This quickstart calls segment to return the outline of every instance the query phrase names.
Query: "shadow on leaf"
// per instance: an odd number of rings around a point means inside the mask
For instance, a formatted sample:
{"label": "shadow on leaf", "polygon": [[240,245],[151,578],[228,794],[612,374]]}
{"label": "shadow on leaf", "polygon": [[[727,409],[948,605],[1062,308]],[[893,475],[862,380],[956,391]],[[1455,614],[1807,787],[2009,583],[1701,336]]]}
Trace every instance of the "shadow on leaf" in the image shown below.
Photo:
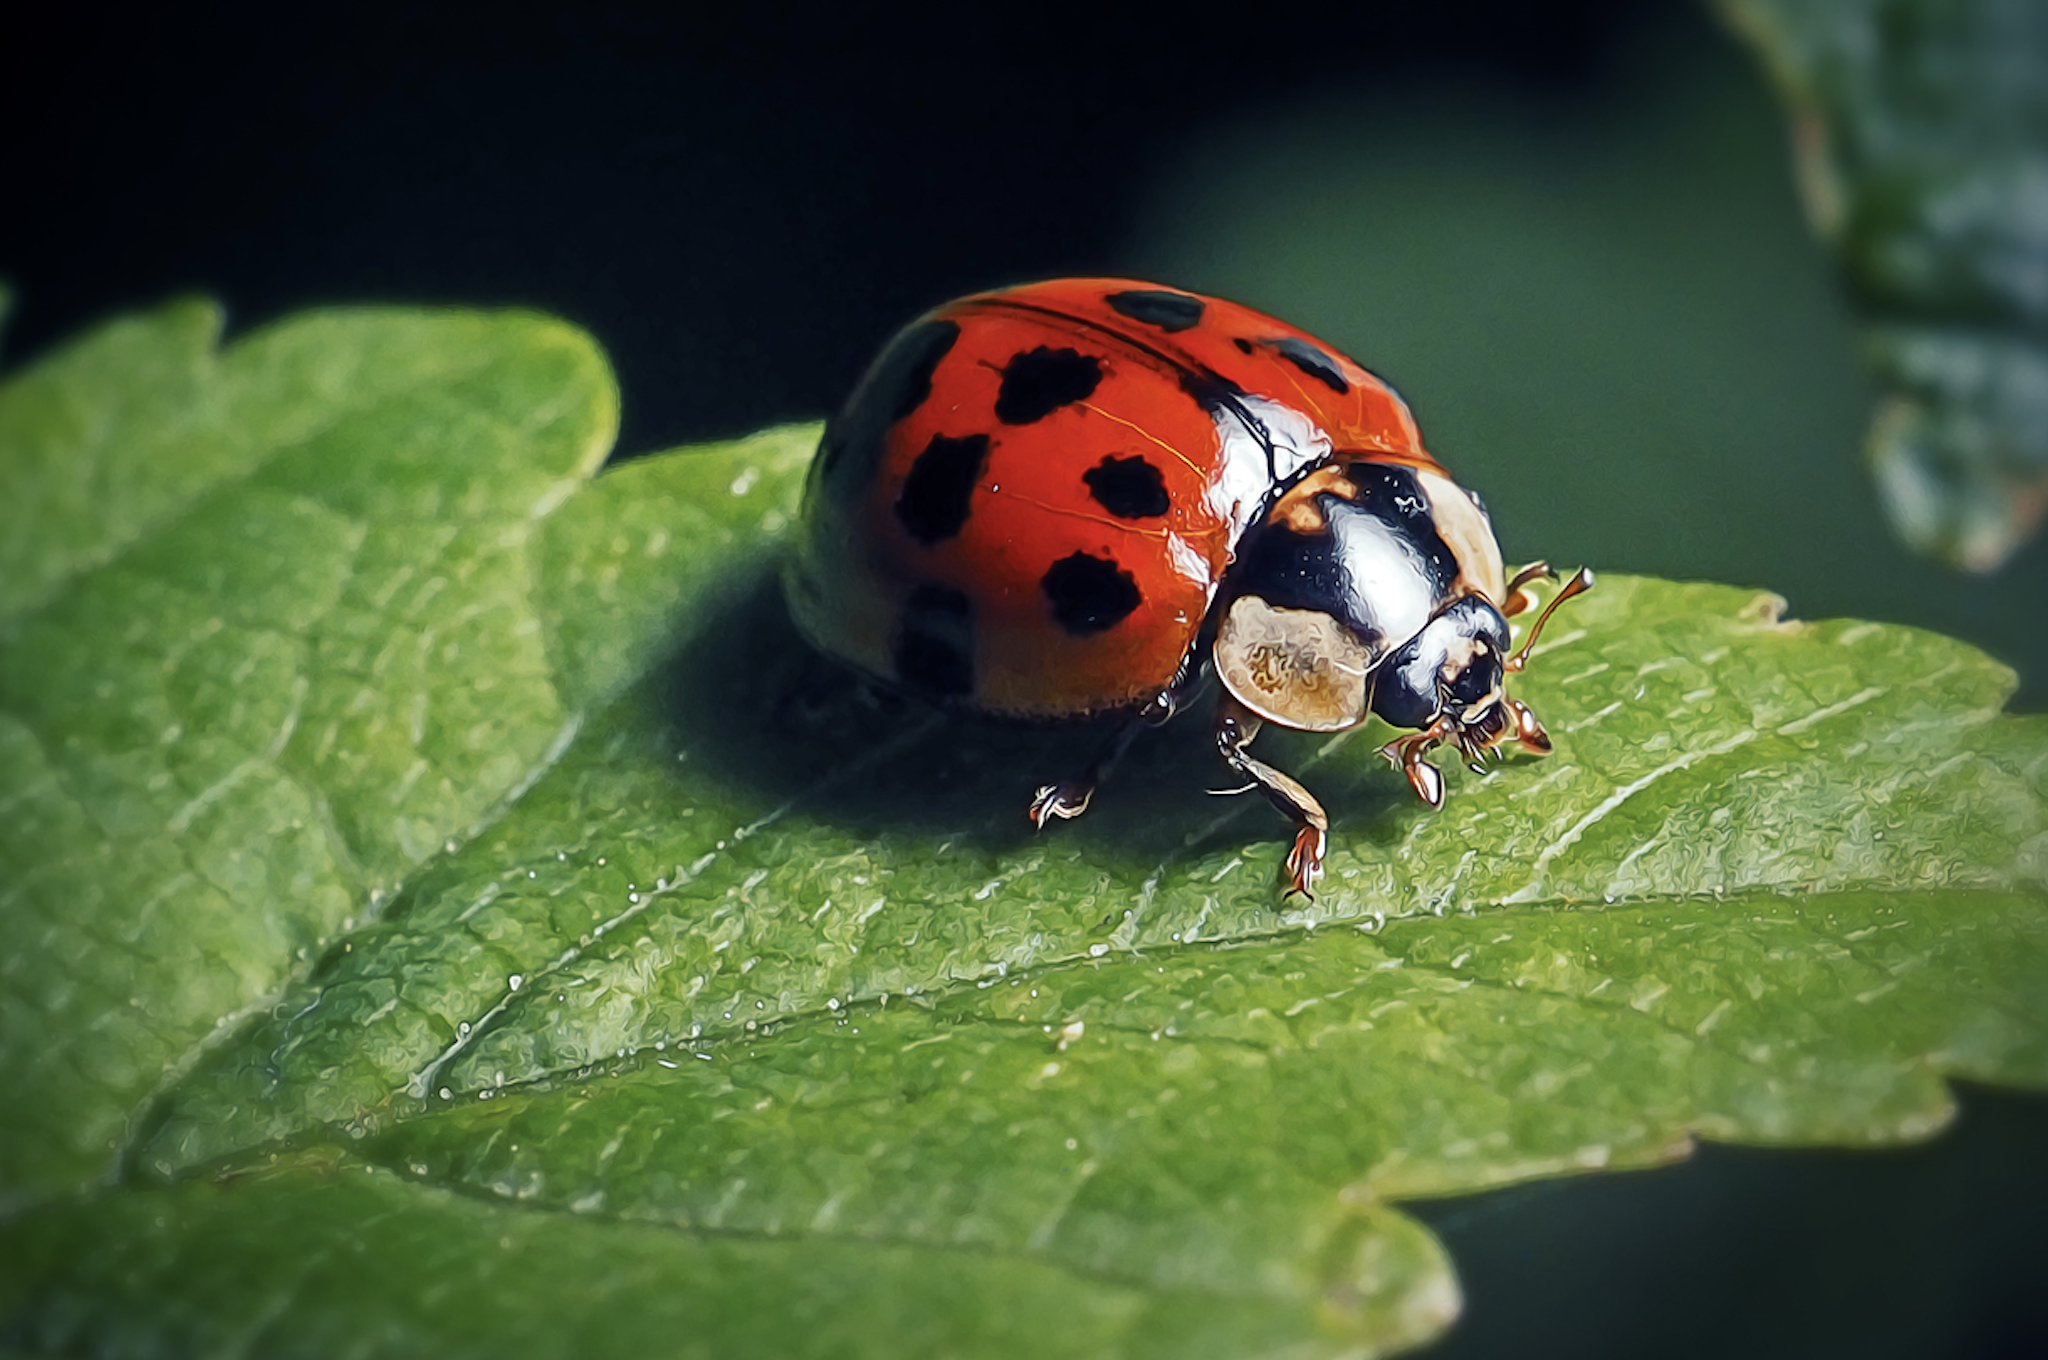
{"label": "shadow on leaf", "polygon": [[[653,695],[664,734],[692,750],[678,777],[713,778],[745,789],[765,808],[796,802],[804,812],[865,837],[905,831],[997,852],[1017,850],[1035,839],[1026,808],[1037,787],[1081,770],[1118,727],[1110,720],[1035,725],[942,710],[886,691],[816,652],[794,629],[770,561],[732,577],[658,669]],[[1086,816],[1047,828],[1044,838],[1072,845],[1084,859],[1154,864],[1262,839],[1284,847],[1286,824],[1257,795],[1221,799],[1207,794],[1232,782],[1208,740],[1208,698],[1161,729],[1142,732],[1097,794]],[[1370,787],[1386,770],[1357,756],[1371,748],[1351,743],[1340,760],[1319,763],[1323,784],[1343,790],[1340,826],[1377,821],[1394,794]],[[1261,752],[1298,770],[1321,742],[1275,731],[1261,740]]]}

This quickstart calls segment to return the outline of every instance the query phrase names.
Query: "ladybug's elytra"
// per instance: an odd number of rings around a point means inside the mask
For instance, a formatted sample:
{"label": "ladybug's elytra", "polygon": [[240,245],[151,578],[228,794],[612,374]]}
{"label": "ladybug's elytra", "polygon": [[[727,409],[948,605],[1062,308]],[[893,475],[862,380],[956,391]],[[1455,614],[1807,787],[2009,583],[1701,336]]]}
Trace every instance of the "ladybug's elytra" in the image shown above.
{"label": "ladybug's elytra", "polygon": [[1084,812],[1096,785],[1137,728],[1172,717],[1212,671],[1222,685],[1213,730],[1223,760],[1298,825],[1287,868],[1293,890],[1309,894],[1321,873],[1329,825],[1322,807],[1298,782],[1247,753],[1263,721],[1319,733],[1351,728],[1373,714],[1410,732],[1381,748],[1432,808],[1443,802],[1443,777],[1424,755],[1449,742],[1475,770],[1510,737],[1540,755],[1551,743],[1532,711],[1505,691],[1552,609],[1593,584],[1583,568],[1551,601],[1520,650],[1511,652],[1507,619],[1532,604],[1527,583],[1554,574],[1541,562],[1508,579],[1485,507],[1427,452],[1405,403],[1378,377],[1306,333],[1238,304],[1126,279],[1066,279],[970,296],[936,309],[892,339],[827,430],[809,474],[786,586],[794,620],[813,643],[893,687],[942,703],[1014,718],[1057,719],[1128,713],[1133,719],[1082,775],[1040,788],[1028,811],[1038,825]]}

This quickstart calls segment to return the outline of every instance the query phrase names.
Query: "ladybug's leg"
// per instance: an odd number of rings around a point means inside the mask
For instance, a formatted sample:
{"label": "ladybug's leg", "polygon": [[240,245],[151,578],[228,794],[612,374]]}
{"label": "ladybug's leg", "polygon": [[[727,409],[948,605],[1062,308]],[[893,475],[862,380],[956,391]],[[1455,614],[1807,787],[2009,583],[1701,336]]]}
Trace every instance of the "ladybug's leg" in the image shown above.
{"label": "ladybug's leg", "polygon": [[1136,735],[1146,724],[1142,719],[1123,724],[1100,749],[1087,768],[1078,775],[1038,789],[1027,811],[1029,817],[1041,831],[1052,818],[1073,819],[1086,811],[1095,790],[1125,752]]}
{"label": "ladybug's leg", "polygon": [[1545,561],[1539,561],[1522,568],[1507,584],[1504,599],[1500,606],[1500,611],[1504,617],[1511,617],[1534,607],[1536,600],[1534,595],[1525,588],[1530,582],[1541,579],[1555,579],[1557,572]]}
{"label": "ladybug's leg", "polygon": [[1516,736],[1523,747],[1536,755],[1549,755],[1553,749],[1552,743],[1541,723],[1525,703],[1516,699],[1507,699],[1506,703],[1516,722]]}
{"label": "ladybug's leg", "polygon": [[1444,795],[1444,785],[1441,771],[1424,758],[1431,749],[1454,735],[1455,729],[1446,719],[1440,719],[1428,728],[1400,737],[1382,747],[1380,753],[1402,770],[1417,795],[1433,809],[1441,807]]}
{"label": "ladybug's leg", "polygon": [[1248,755],[1246,749],[1260,729],[1262,721],[1226,692],[1218,703],[1214,731],[1219,753],[1234,772],[1251,782],[1276,807],[1297,824],[1296,839],[1285,863],[1292,891],[1312,898],[1314,885],[1321,876],[1328,842],[1328,818],[1318,801],[1295,779]]}
{"label": "ladybug's leg", "polygon": [[1201,685],[1200,670],[1185,666],[1174,684],[1159,693],[1133,720],[1120,727],[1097,753],[1087,768],[1079,775],[1038,789],[1026,813],[1041,831],[1053,818],[1072,819],[1086,811],[1093,793],[1128,748],[1135,736],[1146,727],[1157,726],[1171,718]]}

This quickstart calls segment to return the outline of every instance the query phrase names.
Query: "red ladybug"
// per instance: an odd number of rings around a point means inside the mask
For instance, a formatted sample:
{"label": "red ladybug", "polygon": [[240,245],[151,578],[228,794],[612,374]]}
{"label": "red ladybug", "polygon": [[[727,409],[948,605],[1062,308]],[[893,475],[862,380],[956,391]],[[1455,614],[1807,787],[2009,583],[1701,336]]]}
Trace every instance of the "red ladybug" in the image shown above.
{"label": "red ladybug", "polygon": [[897,689],[973,711],[1040,720],[1127,713],[1134,718],[1081,776],[1040,788],[1028,811],[1037,824],[1081,814],[1101,776],[1140,726],[1169,719],[1212,671],[1223,686],[1213,727],[1221,758],[1298,825],[1287,867],[1293,891],[1312,892],[1327,848],[1327,815],[1303,786],[1246,752],[1264,720],[1309,732],[1347,730],[1374,714],[1410,732],[1382,748],[1430,807],[1442,804],[1443,776],[1423,756],[1449,742],[1473,768],[1510,737],[1540,755],[1551,748],[1540,722],[1504,689],[1554,607],[1593,584],[1581,569],[1512,654],[1506,619],[1533,603],[1524,585],[1553,572],[1540,563],[1507,579],[1486,509],[1425,450],[1411,413],[1390,387],[1338,351],[1291,326],[1234,303],[1125,279],[1064,279],[960,298],[913,323],[887,345],[826,432],[808,476],[786,587],[795,622],[814,644]]}

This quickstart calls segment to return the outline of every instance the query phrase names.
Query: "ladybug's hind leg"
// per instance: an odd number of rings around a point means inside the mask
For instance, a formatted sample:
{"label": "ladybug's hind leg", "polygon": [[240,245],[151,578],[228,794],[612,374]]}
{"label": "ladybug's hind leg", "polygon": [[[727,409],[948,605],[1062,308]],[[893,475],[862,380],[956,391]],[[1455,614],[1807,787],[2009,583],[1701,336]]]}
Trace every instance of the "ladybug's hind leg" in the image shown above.
{"label": "ladybug's hind leg", "polygon": [[1312,898],[1315,883],[1321,876],[1328,843],[1328,817],[1318,802],[1297,780],[1249,755],[1245,750],[1260,730],[1262,721],[1227,693],[1219,700],[1214,729],[1219,754],[1235,773],[1249,781],[1298,826],[1295,841],[1286,861],[1291,891]]}
{"label": "ladybug's hind leg", "polygon": [[1103,746],[1089,766],[1077,776],[1039,787],[1026,813],[1040,831],[1053,819],[1073,819],[1086,811],[1097,787],[1128,747],[1141,725],[1132,723],[1125,725]]}
{"label": "ladybug's hind leg", "polygon": [[1200,673],[1185,666],[1173,685],[1160,692],[1135,718],[1121,725],[1103,745],[1080,775],[1038,788],[1026,813],[1040,831],[1053,819],[1072,819],[1086,812],[1095,789],[1109,774],[1141,730],[1163,724],[1182,708],[1201,683]]}

